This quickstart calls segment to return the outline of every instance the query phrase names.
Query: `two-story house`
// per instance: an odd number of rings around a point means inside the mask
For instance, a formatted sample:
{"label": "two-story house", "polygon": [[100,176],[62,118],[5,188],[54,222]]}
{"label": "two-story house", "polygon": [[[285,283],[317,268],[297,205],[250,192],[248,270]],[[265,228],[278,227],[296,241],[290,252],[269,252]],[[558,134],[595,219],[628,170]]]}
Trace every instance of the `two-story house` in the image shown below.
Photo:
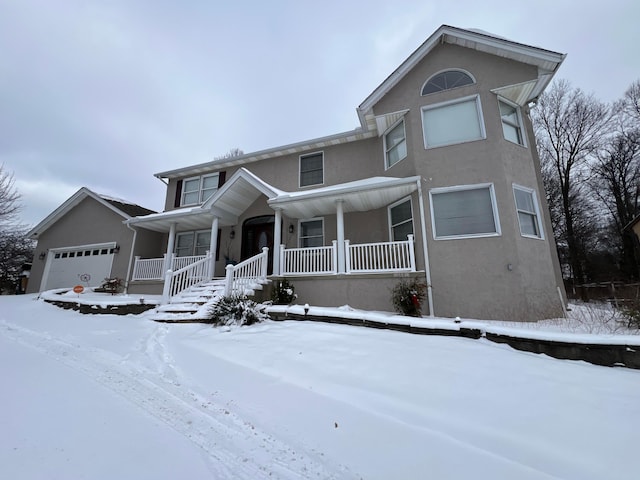
{"label": "two-story house", "polygon": [[[543,189],[529,110],[564,60],[563,54],[506,40],[483,32],[441,26],[356,108],[361,126],[347,132],[163,172],[155,174],[167,184],[165,212],[126,218],[124,223],[131,233],[129,243],[120,244],[119,254],[129,258],[126,269],[109,272],[127,279],[130,293],[161,293],[174,272],[199,261],[201,277],[223,277],[227,266],[253,257],[268,247],[266,273],[269,279],[285,277],[295,285],[299,302],[325,306],[349,306],[374,310],[392,310],[390,289],[405,277],[417,278],[428,284],[428,312],[439,316],[526,320],[562,316],[564,292]],[[50,252],[53,247],[41,242],[47,232],[35,227],[33,238],[39,238],[38,250]],[[43,266],[32,270],[32,284],[42,281]]]}

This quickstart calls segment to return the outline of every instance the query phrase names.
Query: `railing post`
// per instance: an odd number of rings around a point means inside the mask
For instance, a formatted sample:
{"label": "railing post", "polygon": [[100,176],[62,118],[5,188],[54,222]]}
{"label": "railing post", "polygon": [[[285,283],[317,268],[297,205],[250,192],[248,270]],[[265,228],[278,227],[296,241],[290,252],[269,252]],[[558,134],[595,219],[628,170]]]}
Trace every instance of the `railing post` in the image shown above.
{"label": "railing post", "polygon": [[344,242],[345,247],[345,272],[348,274],[352,273],[351,272],[351,259],[350,244],[350,240],[346,239]]}
{"label": "railing post", "polygon": [[414,245],[414,235],[412,234],[408,234],[408,245],[409,249],[410,261],[411,271],[415,272],[416,270],[415,252]]}
{"label": "railing post", "polygon": [[225,285],[224,296],[227,297],[231,296],[233,289],[234,266],[232,265],[227,265],[225,269],[226,270],[225,279]]}
{"label": "railing post", "polygon": [[279,267],[278,274],[280,275],[284,275],[285,255],[285,246],[284,244],[280,244],[278,248],[279,248],[280,252],[279,259]]}
{"label": "railing post", "polygon": [[165,276],[163,289],[162,300],[164,304],[165,304],[169,303],[170,297],[170,292],[173,275],[173,271],[170,269],[166,271]]}
{"label": "railing post", "polygon": [[138,276],[139,262],[141,258],[140,256],[135,256],[135,260],[132,278],[132,280],[136,280]]}
{"label": "railing post", "polygon": [[332,263],[333,263],[332,267],[333,273],[336,273],[340,271],[340,269],[338,263],[339,256],[338,251],[338,244],[337,240],[333,240],[332,243]]}
{"label": "railing post", "polygon": [[269,248],[267,247],[263,247],[262,252],[264,256],[261,263],[261,279],[266,279],[268,272],[268,254]]}

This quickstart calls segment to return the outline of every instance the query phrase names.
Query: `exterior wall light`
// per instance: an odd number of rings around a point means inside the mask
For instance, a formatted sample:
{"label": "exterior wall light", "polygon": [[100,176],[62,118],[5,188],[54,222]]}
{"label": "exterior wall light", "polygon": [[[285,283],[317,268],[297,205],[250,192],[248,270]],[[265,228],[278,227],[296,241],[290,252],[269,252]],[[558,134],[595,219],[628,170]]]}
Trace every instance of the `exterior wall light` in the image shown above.
{"label": "exterior wall light", "polygon": [[230,239],[234,239],[235,237],[235,231],[233,228],[230,232],[229,237]]}
{"label": "exterior wall light", "polygon": [[40,260],[44,260],[45,259],[47,254],[45,253],[47,252],[41,252],[38,257]]}
{"label": "exterior wall light", "polygon": [[291,235],[294,231],[294,225],[292,224],[290,224],[288,228],[289,235],[290,233]]}

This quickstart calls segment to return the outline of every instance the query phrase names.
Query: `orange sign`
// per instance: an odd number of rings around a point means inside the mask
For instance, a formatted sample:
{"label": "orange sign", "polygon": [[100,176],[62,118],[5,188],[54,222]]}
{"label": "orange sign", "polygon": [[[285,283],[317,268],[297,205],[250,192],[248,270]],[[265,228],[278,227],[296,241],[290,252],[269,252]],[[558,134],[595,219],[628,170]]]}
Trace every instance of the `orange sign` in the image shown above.
{"label": "orange sign", "polygon": [[80,294],[84,291],[84,287],[81,285],[77,285],[73,287],[73,292],[79,294]]}

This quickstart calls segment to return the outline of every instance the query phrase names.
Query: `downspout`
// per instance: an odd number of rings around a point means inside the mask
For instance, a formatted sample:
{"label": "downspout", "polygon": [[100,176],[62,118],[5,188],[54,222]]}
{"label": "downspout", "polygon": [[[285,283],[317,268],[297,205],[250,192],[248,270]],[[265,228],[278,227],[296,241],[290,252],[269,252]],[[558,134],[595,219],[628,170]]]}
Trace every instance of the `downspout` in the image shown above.
{"label": "downspout", "polygon": [[130,282],[131,274],[132,274],[131,270],[136,242],[137,236],[137,230],[128,223],[126,223],[127,228],[133,231],[133,237],[127,271],[127,277],[126,279],[124,293],[128,295],[128,287]]}
{"label": "downspout", "polygon": [[435,317],[434,309],[431,279],[430,264],[427,243],[427,234],[425,220],[425,214],[422,189],[421,184],[422,178],[420,177],[417,181],[421,222],[421,232],[423,247],[423,251],[425,266],[425,274],[427,286],[427,293],[429,309],[429,317]]}

